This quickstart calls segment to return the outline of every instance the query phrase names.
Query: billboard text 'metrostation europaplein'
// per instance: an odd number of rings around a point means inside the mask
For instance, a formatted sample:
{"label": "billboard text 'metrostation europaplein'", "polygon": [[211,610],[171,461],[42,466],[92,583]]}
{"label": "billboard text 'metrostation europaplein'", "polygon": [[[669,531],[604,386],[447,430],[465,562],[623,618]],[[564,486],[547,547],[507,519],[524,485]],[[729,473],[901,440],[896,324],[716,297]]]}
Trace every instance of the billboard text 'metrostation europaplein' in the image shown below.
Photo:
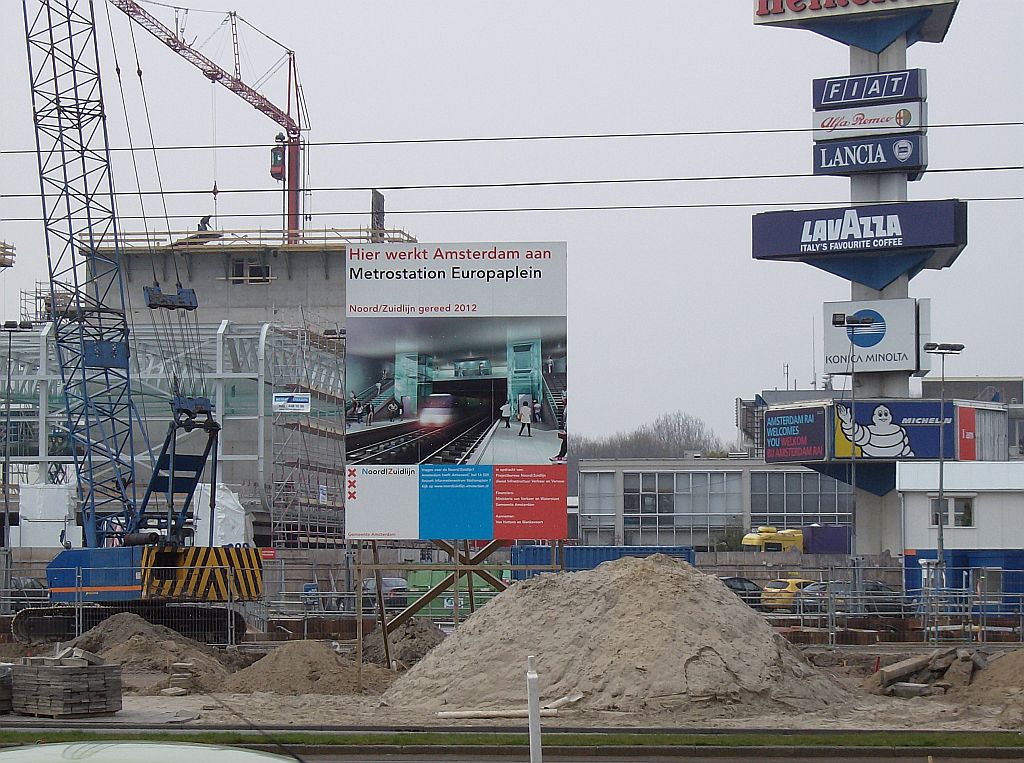
{"label": "billboard text 'metrostation europaplein'", "polygon": [[566,264],[566,243],[479,242],[352,245],[348,250],[346,268],[346,533],[350,539],[558,539],[566,537]]}

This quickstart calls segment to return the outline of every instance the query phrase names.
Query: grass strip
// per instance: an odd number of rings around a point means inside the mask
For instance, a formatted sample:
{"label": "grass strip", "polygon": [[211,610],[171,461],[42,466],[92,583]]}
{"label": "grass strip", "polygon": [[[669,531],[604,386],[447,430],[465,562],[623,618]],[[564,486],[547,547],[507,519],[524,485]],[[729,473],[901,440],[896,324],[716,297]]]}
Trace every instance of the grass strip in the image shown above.
{"label": "grass strip", "polygon": [[[781,731],[773,733],[671,734],[633,734],[623,731],[597,734],[549,733],[544,736],[544,747],[754,747],[772,746],[816,748],[820,747],[961,748],[1024,748],[1024,735],[1013,732],[846,732],[803,734],[797,731]],[[102,732],[48,729],[30,732],[0,732],[0,745],[108,740],[113,741],[144,740],[166,742],[188,742],[239,746],[261,744],[328,746],[527,746],[527,734],[516,734],[428,732],[321,734],[298,732],[220,732],[206,731],[166,733],[153,731],[120,731]]]}

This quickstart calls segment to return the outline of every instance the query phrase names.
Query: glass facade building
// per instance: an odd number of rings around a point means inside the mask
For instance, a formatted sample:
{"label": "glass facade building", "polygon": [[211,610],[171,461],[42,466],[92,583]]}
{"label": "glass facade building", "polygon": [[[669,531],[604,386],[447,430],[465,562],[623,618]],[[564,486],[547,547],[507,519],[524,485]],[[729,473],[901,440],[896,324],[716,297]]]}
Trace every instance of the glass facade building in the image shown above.
{"label": "glass facade building", "polygon": [[812,524],[851,524],[853,500],[850,486],[813,471],[790,465],[768,465],[756,460],[712,460],[708,459],[664,460],[620,460],[588,459],[580,460],[579,521],[581,543],[589,545],[688,545],[700,550],[737,550],[743,534],[763,524],[782,528],[797,528]]}

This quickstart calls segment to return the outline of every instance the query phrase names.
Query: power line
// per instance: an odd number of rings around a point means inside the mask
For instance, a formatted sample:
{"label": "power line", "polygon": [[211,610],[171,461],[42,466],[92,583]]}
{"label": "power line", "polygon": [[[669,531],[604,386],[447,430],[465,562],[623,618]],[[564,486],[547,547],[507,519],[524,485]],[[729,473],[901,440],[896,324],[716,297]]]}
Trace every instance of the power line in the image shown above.
{"label": "power line", "polygon": [[[642,211],[704,209],[782,208],[806,209],[839,206],[849,206],[851,202],[846,200],[811,202],[745,202],[723,203],[637,204],[602,205],[572,205],[549,207],[515,207],[424,209],[389,210],[388,215],[455,214],[562,212]],[[1024,196],[995,196],[991,197],[957,197],[962,201],[976,203],[1024,201]],[[280,218],[280,212],[256,213],[245,213],[222,214],[219,219],[254,218]],[[311,213],[307,217],[367,216],[368,210],[348,211],[335,211]],[[0,222],[41,222],[43,218],[35,217],[1,218]],[[168,215],[172,219],[197,219],[201,213]],[[119,220],[130,220],[147,219],[137,215],[119,215]],[[878,200],[871,204],[900,203],[906,200]],[[942,199],[916,199],[912,201],[937,201]]]}
{"label": "power line", "polygon": [[[350,186],[338,186],[303,189],[310,193],[361,192],[372,190],[388,191],[502,189],[548,187],[653,184],[695,182],[711,182],[796,179],[826,177],[812,173],[767,173],[765,174],[636,178],[519,181],[496,183],[468,183]],[[928,174],[1022,171],[1024,165],[928,169]],[[141,191],[142,195],[184,195],[211,194],[211,188]],[[279,188],[218,189],[217,194],[244,194],[281,193]],[[38,198],[39,193],[0,193],[0,199]],[[117,192],[116,195],[138,196],[140,191]]]}
{"label": "power line", "polygon": [[[583,133],[507,136],[481,136],[381,139],[374,140],[314,141],[305,142],[304,145],[312,147],[337,147],[442,144],[579,140],[591,140],[680,137],[737,136],[795,134],[814,132],[815,127],[689,131],[657,131],[610,133]],[[264,149],[272,147],[272,142],[213,145],[193,144],[155,147],[160,151],[242,149]],[[975,122],[928,125],[929,130],[975,128],[1024,127],[1021,121],[1003,122]],[[9,149],[0,151],[0,155],[34,154],[36,149]],[[129,147],[110,147],[111,152],[134,150]],[[880,127],[881,132],[889,128]]]}

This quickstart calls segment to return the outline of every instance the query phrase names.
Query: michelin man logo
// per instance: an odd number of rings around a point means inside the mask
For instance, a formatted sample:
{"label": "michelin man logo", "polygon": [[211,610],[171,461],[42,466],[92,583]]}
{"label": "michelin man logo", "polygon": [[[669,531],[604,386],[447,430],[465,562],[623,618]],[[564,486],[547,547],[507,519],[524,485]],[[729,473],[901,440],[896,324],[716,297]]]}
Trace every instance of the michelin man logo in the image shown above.
{"label": "michelin man logo", "polygon": [[905,457],[914,457],[908,434],[904,427],[893,423],[891,411],[884,405],[877,405],[872,414],[872,423],[866,426],[855,423],[851,409],[837,403],[837,413],[840,419],[842,433],[852,445],[861,447],[862,453],[865,457],[891,459]]}

